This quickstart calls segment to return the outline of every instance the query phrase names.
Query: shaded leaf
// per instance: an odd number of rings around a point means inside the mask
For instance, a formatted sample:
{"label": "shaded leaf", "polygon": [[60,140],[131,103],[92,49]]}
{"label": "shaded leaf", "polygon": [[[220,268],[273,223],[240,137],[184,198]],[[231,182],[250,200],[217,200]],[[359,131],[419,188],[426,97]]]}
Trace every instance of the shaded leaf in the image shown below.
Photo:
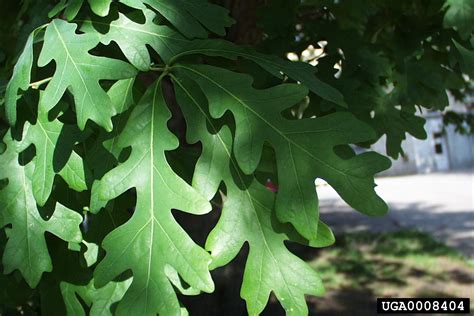
{"label": "shaded leaf", "polygon": [[302,83],[319,96],[340,106],[347,107],[345,102],[341,93],[329,85],[318,79],[315,73],[317,68],[307,63],[299,62],[293,62],[276,57],[263,54],[256,52],[249,48],[241,47],[229,42],[220,40],[197,40],[183,47],[179,53],[174,56],[170,63],[180,59],[181,57],[192,54],[204,54],[210,56],[219,56],[233,59],[240,57],[253,61],[271,74],[282,79],[284,74],[293,79]]}
{"label": "shaded leaf", "polygon": [[35,125],[25,123],[23,139],[21,143],[20,150],[25,149],[32,144],[36,147],[36,156],[33,158],[35,167],[31,180],[32,184],[33,194],[37,202],[41,207],[45,204],[51,193],[53,186],[54,178],[56,174],[60,174],[69,186],[69,187],[79,192],[87,189],[86,178],[86,170],[81,157],[71,149],[78,137],[74,126],[64,124],[57,119],[49,122],[47,113],[42,108],[41,100],[40,100],[38,117]]}
{"label": "shaded leaf", "polygon": [[444,7],[448,8],[445,14],[443,22],[445,27],[453,27],[457,30],[459,34],[463,39],[467,39],[471,35],[474,30],[474,2],[471,0],[446,0]]}
{"label": "shaded leaf", "polygon": [[225,35],[225,28],[231,25],[233,21],[228,15],[228,11],[222,7],[212,4],[205,0],[195,0],[191,1],[181,0],[121,0],[119,1],[131,7],[143,10],[146,9],[146,4],[159,12],[165,18],[180,32],[188,38],[206,38],[208,33],[206,28],[215,33],[221,35]]}
{"label": "shaded leaf", "polygon": [[[92,167],[95,178],[99,179],[108,171],[117,165],[119,156],[122,150],[118,145],[118,138],[129,115],[122,115],[115,118],[114,129],[110,134],[102,130],[87,156],[88,161],[88,165]],[[133,86],[135,78],[122,80],[115,83],[107,92],[115,108],[116,113],[123,113],[134,104],[133,93]],[[93,213],[98,212],[101,208],[105,207],[106,201],[99,199],[100,182],[94,181],[91,191],[91,197],[90,208]]]}
{"label": "shaded leaf", "polygon": [[441,66],[431,62],[426,62],[422,60],[410,61],[405,61],[403,72],[396,75],[397,82],[397,86],[394,92],[398,97],[399,104],[408,105],[419,105],[430,108],[441,110],[448,106],[449,102],[445,87],[443,72],[448,72],[441,67]]}
{"label": "shaded leaf", "polygon": [[424,129],[425,119],[416,115],[415,106],[411,105],[400,106],[399,109],[395,106],[397,103],[396,96],[392,96],[382,89],[370,89],[366,86],[355,81],[346,80],[345,87],[341,89],[346,96],[353,96],[348,109],[360,119],[368,123],[380,136],[386,135],[386,151],[388,155],[395,159],[403,152],[401,144],[406,138],[406,132],[419,139],[425,139],[427,136]]}
{"label": "shaded leaf", "polygon": [[181,50],[183,46],[187,45],[189,42],[178,33],[167,26],[154,24],[153,19],[157,16],[152,10],[144,10],[146,20],[144,24],[135,22],[123,14],[119,13],[119,18],[111,22],[109,31],[104,34],[99,34],[102,43],[106,45],[113,41],[117,43],[128,60],[138,69],[142,71],[149,70],[151,63],[147,45],[153,48],[166,63],[169,60]]}
{"label": "shaded leaf", "polygon": [[406,132],[419,139],[426,139],[427,135],[424,129],[425,119],[416,115],[414,106],[411,110],[406,106],[399,110],[392,106],[388,105],[375,108],[374,113],[374,119],[371,125],[381,134],[387,135],[386,144],[386,151],[388,155],[395,159],[398,157],[398,154],[403,152],[401,144],[405,139],[405,134]]}
{"label": "shaded leaf", "polygon": [[460,66],[463,72],[471,76],[474,76],[474,51],[470,50],[467,49],[455,40],[453,38],[453,42],[459,54],[459,58],[458,58]]}
{"label": "shaded leaf", "polygon": [[347,107],[341,93],[329,85],[318,79],[316,75],[316,68],[307,63],[299,62],[292,62],[256,52],[249,48],[240,47],[230,42],[219,40],[202,40],[188,41],[167,26],[157,25],[153,22],[154,14],[148,10],[144,10],[146,21],[142,24],[133,21],[120,13],[118,19],[110,23],[110,29],[108,33],[101,35],[101,42],[107,45],[113,40],[117,43],[126,57],[134,66],[143,71],[149,70],[150,64],[150,58],[146,45],[150,46],[158,53],[165,63],[171,64],[186,56],[196,54],[204,54],[210,56],[218,56],[233,59],[240,57],[253,61],[277,78],[283,78],[283,74],[306,85],[309,89],[323,98],[340,106]]}
{"label": "shaded leaf", "polygon": [[16,111],[18,95],[19,89],[26,91],[29,87],[30,82],[31,78],[31,70],[33,62],[33,46],[34,38],[36,31],[33,31],[29,36],[26,43],[24,48],[14,68],[12,77],[8,83],[6,90],[5,97],[5,101],[6,115],[8,120],[12,125],[16,123]]}

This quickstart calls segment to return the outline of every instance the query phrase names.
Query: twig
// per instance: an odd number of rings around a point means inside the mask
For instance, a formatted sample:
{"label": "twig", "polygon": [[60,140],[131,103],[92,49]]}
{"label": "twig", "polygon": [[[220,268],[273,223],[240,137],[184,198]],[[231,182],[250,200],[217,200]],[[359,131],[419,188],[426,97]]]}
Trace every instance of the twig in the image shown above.
{"label": "twig", "polygon": [[40,86],[41,85],[50,81],[53,77],[48,77],[50,78],[46,78],[29,84],[29,86],[33,89],[38,89]]}

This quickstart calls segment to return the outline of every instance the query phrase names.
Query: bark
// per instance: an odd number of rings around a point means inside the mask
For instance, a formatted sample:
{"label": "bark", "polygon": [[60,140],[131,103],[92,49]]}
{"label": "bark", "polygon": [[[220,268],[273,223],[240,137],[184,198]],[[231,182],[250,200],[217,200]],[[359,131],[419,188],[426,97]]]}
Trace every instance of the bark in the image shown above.
{"label": "bark", "polygon": [[258,26],[258,11],[266,4],[266,0],[221,0],[216,3],[226,8],[230,11],[230,16],[237,22],[229,28],[227,34],[226,39],[235,43],[251,45],[257,44],[263,39],[263,31]]}

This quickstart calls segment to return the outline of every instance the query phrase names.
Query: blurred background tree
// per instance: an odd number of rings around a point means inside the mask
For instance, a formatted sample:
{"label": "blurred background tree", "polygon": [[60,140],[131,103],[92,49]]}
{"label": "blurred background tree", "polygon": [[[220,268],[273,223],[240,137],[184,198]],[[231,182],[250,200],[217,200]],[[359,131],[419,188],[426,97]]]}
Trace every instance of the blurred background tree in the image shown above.
{"label": "blurred background tree", "polygon": [[[257,1],[241,5],[240,1],[220,1],[230,9],[234,18],[238,21],[228,33],[229,39],[240,43],[256,45],[263,51],[316,65],[319,78],[339,89],[343,94],[349,108],[358,118],[371,124],[380,135],[387,134],[387,154],[396,159],[402,151],[401,144],[407,132],[417,138],[425,138],[424,121],[419,115],[427,111],[443,111],[449,103],[447,91],[456,99],[463,102],[468,110],[472,110],[473,104],[471,96],[474,88],[470,77],[474,74],[473,30],[474,16],[474,5],[472,1],[427,0],[423,1],[375,1],[367,0],[345,1],[325,1],[319,0],[294,1],[275,0],[271,1]],[[313,94],[305,107],[304,116],[324,115],[341,109]],[[472,115],[450,111],[445,114],[445,124],[455,124],[458,131],[466,133],[472,132]]]}

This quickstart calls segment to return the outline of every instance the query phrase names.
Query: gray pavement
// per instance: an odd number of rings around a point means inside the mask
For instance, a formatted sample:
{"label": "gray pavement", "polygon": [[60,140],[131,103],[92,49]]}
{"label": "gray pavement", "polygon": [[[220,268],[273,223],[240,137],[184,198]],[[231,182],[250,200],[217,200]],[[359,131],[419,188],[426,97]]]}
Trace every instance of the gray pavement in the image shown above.
{"label": "gray pavement", "polygon": [[429,233],[437,239],[460,250],[464,254],[469,257],[474,257],[474,174],[472,169],[455,172],[380,178],[376,179],[377,186],[376,191],[388,203],[390,210],[388,214],[382,217],[369,217],[359,213],[347,206],[332,188],[326,185],[319,185],[317,189],[320,202],[321,219],[331,227],[335,233],[366,231],[391,231],[403,229],[416,229]]}

